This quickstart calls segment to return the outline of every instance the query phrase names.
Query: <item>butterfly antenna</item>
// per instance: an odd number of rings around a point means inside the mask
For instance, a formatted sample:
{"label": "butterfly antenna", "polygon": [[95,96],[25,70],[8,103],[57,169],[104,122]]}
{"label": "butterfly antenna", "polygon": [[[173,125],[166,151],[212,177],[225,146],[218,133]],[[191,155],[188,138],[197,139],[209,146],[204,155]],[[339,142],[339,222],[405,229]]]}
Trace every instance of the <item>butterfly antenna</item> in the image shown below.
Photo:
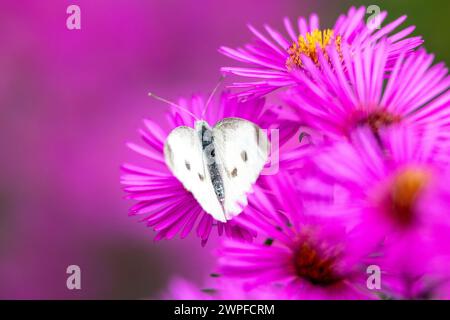
{"label": "butterfly antenna", "polygon": [[202,117],[203,119],[205,115],[208,107],[212,99],[219,88],[223,83],[224,79],[225,81],[225,77],[226,76],[222,75],[217,84],[214,88],[210,95],[209,96],[205,105],[205,107],[202,113],[201,119]]}
{"label": "butterfly antenna", "polygon": [[157,100],[167,104],[175,108],[188,114],[194,118],[195,120],[199,120],[199,118],[193,113],[184,107],[181,106],[168,100],[156,95],[153,93],[149,92],[147,96],[152,97]]}

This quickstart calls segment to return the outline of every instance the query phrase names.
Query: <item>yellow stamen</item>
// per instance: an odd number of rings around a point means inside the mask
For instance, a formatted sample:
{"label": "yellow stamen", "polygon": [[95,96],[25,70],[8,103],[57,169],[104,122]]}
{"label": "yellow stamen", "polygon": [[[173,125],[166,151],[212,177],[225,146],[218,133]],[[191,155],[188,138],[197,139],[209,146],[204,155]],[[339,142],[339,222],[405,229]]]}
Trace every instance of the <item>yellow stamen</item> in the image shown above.
{"label": "yellow stamen", "polygon": [[410,168],[397,175],[390,193],[390,202],[391,206],[390,211],[394,219],[402,225],[407,225],[414,219],[414,206],[417,198],[430,179],[429,173],[422,169]]}
{"label": "yellow stamen", "polygon": [[319,60],[318,50],[320,49],[323,53],[326,58],[327,54],[325,50],[328,45],[334,41],[337,47],[339,54],[340,52],[341,36],[334,36],[334,30],[328,29],[321,31],[316,29],[316,30],[306,34],[306,37],[301,35],[299,36],[298,41],[293,43],[287,50],[289,56],[286,62],[286,67],[291,70],[295,68],[302,67],[303,64],[301,60],[301,56],[305,55],[312,59],[315,64],[319,63],[318,58]]}

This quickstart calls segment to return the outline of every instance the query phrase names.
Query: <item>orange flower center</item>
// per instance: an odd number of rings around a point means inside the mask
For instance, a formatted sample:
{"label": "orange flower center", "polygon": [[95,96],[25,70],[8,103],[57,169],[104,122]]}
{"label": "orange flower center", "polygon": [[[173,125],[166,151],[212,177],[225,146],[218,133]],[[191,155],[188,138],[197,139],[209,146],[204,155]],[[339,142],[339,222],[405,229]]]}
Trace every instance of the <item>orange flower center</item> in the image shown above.
{"label": "orange flower center", "polygon": [[334,284],[340,281],[342,279],[335,272],[334,268],[337,255],[334,254],[328,255],[318,251],[313,245],[307,241],[300,244],[294,255],[294,264],[296,275],[304,279],[315,285],[325,286]]}
{"label": "orange flower center", "polygon": [[379,131],[382,127],[386,127],[396,123],[399,123],[401,121],[401,117],[390,113],[385,111],[374,111],[369,114],[364,118],[360,120],[359,119],[359,124],[364,125],[368,125],[372,131],[375,135],[378,135]]}
{"label": "orange flower center", "polygon": [[329,29],[321,31],[316,29],[316,30],[306,34],[306,36],[300,35],[297,41],[292,43],[292,44],[287,50],[289,56],[286,61],[286,67],[290,70],[297,68],[301,68],[303,65],[301,58],[302,54],[308,56],[315,64],[319,64],[319,50],[321,50],[324,56],[328,58],[326,51],[327,46],[334,42],[337,46],[339,53],[340,53],[341,36],[334,36],[334,31]]}
{"label": "orange flower center", "polygon": [[414,220],[414,206],[420,193],[429,181],[429,173],[422,169],[411,168],[402,172],[396,176],[389,194],[390,214],[400,225],[408,225]]}

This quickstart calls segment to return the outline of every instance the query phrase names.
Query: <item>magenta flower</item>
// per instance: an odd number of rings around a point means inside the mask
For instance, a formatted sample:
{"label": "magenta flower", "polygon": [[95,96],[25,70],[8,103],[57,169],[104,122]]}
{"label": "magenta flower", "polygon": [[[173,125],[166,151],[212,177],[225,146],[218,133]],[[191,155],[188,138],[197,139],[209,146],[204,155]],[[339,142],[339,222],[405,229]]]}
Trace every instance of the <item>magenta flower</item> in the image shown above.
{"label": "magenta flower", "polygon": [[315,161],[325,180],[339,186],[340,199],[324,210],[328,215],[343,218],[361,234],[365,234],[365,241],[378,244],[379,264],[385,274],[384,289],[392,296],[406,298],[418,298],[431,295],[450,279],[450,189],[447,182],[450,178],[448,165],[450,158],[448,134],[431,128],[420,133],[402,126],[395,126],[381,130],[377,140],[370,128],[364,127],[355,131],[351,137],[352,143],[344,141],[335,144],[322,153],[315,154]]}
{"label": "magenta flower", "polygon": [[311,79],[302,77],[297,80],[302,84],[301,89],[291,89],[286,95],[286,100],[297,109],[299,121],[331,137],[349,136],[353,129],[366,124],[370,126],[375,134],[381,127],[391,125],[395,123],[403,123],[421,129],[430,124],[436,127],[448,127],[450,123],[449,111],[450,97],[448,90],[450,79],[447,73],[447,69],[443,63],[432,66],[433,56],[428,54],[423,50],[410,54],[407,58],[402,52],[396,61],[391,72],[388,66],[388,58],[391,51],[391,44],[383,41],[375,47],[369,47],[362,50],[342,46],[339,52],[336,48],[330,48],[326,57],[320,53],[319,60],[329,59],[331,65],[325,63],[320,73],[312,62],[305,62],[305,69],[311,74]]}
{"label": "magenta flower", "polygon": [[[155,238],[156,241],[164,238],[171,239],[177,234],[182,238],[186,237],[196,225],[196,233],[201,239],[204,246],[213,228],[217,228],[218,235],[225,234],[232,237],[251,240],[254,234],[238,225],[232,220],[225,223],[215,220],[205,212],[190,192],[188,192],[166,166],[163,152],[164,142],[170,130],[181,125],[192,126],[195,120],[192,115],[179,111],[172,107],[172,111],[168,116],[168,122],[171,129],[164,131],[159,125],[150,120],[144,120],[145,128],[140,130],[141,136],[148,146],[142,147],[133,143],[127,144],[130,148],[149,160],[145,167],[128,164],[122,166],[124,173],[120,179],[128,194],[127,198],[139,201],[129,209],[130,215],[146,215],[143,219],[148,225],[158,232]],[[260,99],[242,103],[233,98],[229,98],[228,94],[223,94],[219,103],[212,102],[203,118],[209,123],[213,125],[224,117],[239,117],[253,122],[264,128],[276,126],[278,120],[270,109],[264,112],[264,100]],[[200,96],[194,96],[190,102],[181,99],[180,104],[197,117],[201,119],[205,104]],[[255,199],[259,197],[258,185],[254,185],[255,193],[249,197],[249,204],[242,214],[251,214],[258,205]],[[289,122],[280,120],[285,133],[280,135],[280,144],[288,139],[291,131]]]}
{"label": "magenta flower", "polygon": [[213,275],[203,286],[199,286],[184,279],[177,277],[173,278],[169,283],[167,288],[162,294],[160,298],[166,300],[166,299],[171,300],[274,300],[283,299],[284,295],[283,291],[279,288],[272,286],[261,287],[251,291],[245,290],[241,282],[230,279],[214,273]]}
{"label": "magenta flower", "polygon": [[[351,7],[346,15],[340,15],[332,29],[320,29],[318,16],[314,13],[309,17],[309,21],[302,17],[298,19],[297,31],[288,18],[284,18],[284,25],[288,34],[287,38],[267,25],[265,29],[269,36],[263,34],[251,26],[249,28],[256,38],[255,42],[247,45],[243,48],[234,49],[226,47],[222,47],[218,50],[223,54],[235,60],[249,64],[253,67],[223,67],[221,71],[258,80],[255,81],[235,83],[234,87],[244,89],[243,95],[264,95],[276,89],[297,84],[296,77],[304,75],[303,71],[307,60],[320,66],[319,55],[326,52],[328,47],[335,46],[339,49],[342,45],[348,45],[350,50],[367,47],[376,43],[381,39],[386,37],[392,43],[388,51],[388,59],[391,63],[402,53],[409,52],[423,43],[420,37],[405,38],[414,30],[415,26],[410,26],[394,34],[390,34],[406,19],[405,15],[379,29],[367,27],[365,19],[366,7],[357,8]],[[387,12],[381,12],[378,17],[380,25],[387,16]]]}
{"label": "magenta flower", "polygon": [[323,219],[308,215],[291,176],[282,172],[275,177],[267,178],[268,194],[272,195],[271,201],[259,215],[237,217],[237,221],[244,226],[257,232],[260,240],[252,243],[244,243],[234,240],[226,240],[219,252],[219,260],[220,270],[227,276],[246,280],[247,288],[253,288],[262,285],[279,285],[288,299],[355,299],[374,298],[364,288],[366,284],[365,269],[369,260],[365,261],[369,250],[356,234],[349,233],[338,219]]}

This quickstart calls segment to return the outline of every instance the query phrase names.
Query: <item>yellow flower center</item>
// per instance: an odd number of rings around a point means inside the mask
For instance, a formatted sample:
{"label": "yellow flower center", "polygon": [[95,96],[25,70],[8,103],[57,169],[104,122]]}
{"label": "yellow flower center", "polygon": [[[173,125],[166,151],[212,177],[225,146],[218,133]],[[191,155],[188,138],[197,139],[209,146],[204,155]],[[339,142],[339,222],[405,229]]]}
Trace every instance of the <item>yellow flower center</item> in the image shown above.
{"label": "yellow flower center", "polygon": [[414,168],[410,168],[405,170],[396,176],[389,195],[390,211],[391,216],[401,225],[409,225],[412,221],[414,217],[414,206],[420,193],[429,181],[430,177],[429,173],[422,169]]}
{"label": "yellow flower center", "polygon": [[339,54],[340,52],[341,36],[334,36],[334,31],[330,29],[322,30],[315,30],[305,35],[307,36],[300,35],[297,42],[293,42],[293,44],[289,47],[287,51],[289,55],[286,61],[286,67],[290,70],[304,66],[301,59],[302,54],[307,56],[316,64],[320,63],[318,62],[319,57],[318,50],[321,50],[325,57],[327,57],[326,49],[328,45],[334,42],[336,44]]}

